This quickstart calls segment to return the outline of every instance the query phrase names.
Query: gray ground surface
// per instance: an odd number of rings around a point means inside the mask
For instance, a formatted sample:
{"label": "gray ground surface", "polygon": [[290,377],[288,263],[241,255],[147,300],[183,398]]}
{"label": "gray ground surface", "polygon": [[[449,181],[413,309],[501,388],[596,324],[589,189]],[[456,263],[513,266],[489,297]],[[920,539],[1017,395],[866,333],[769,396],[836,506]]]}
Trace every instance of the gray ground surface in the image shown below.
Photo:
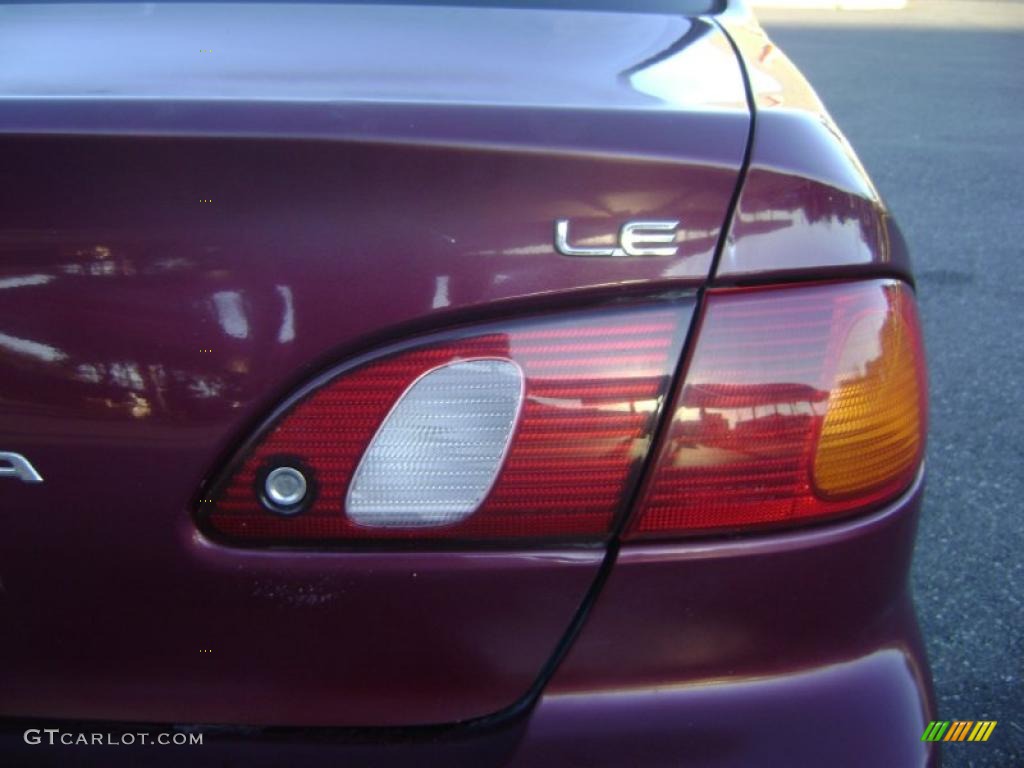
{"label": "gray ground surface", "polygon": [[940,5],[963,12],[963,4],[937,3],[924,12],[919,8],[857,20],[857,14],[761,14],[765,27],[811,80],[858,152],[900,222],[912,250],[921,297],[931,373],[931,426],[925,511],[914,563],[913,586],[933,668],[942,719],[997,719],[991,743],[949,745],[944,751],[944,766],[1024,766],[1024,436],[1024,152],[1024,26],[1013,22],[966,24],[950,12],[945,24]]}

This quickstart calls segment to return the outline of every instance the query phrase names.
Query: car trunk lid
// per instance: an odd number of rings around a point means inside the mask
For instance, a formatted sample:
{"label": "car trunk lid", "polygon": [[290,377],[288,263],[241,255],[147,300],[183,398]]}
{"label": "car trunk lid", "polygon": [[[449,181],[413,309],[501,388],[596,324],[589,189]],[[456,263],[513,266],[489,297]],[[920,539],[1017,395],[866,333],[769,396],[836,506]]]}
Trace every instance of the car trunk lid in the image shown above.
{"label": "car trunk lid", "polygon": [[[694,289],[706,281],[737,181],[749,126],[739,69],[722,34],[708,21],[675,16],[546,11],[313,5],[109,5],[89,7],[40,5],[9,8],[0,40],[5,50],[64,50],[62,58],[11,56],[0,79],[4,107],[0,199],[0,449],[26,455],[45,479],[40,485],[0,477],[4,536],[0,537],[0,650],[20,662],[0,672],[3,715],[244,724],[398,726],[461,721],[508,708],[527,694],[582,607],[604,557],[602,547],[429,551],[311,551],[234,548],[213,543],[198,532],[193,517],[201,488],[284,397],[327,366],[422,331],[625,295]],[[565,257],[554,250],[554,220],[569,219],[574,243],[614,245],[621,225],[632,220],[678,220],[677,252],[668,258]]]}

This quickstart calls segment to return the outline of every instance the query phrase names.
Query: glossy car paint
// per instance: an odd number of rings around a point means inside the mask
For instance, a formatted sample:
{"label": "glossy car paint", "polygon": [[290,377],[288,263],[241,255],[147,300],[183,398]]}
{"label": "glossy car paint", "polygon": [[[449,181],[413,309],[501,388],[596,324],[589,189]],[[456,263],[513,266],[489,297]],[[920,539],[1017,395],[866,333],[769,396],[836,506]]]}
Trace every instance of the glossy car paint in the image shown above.
{"label": "glossy car paint", "polygon": [[[300,762],[363,765],[586,765],[931,764],[936,752],[916,739],[935,708],[905,582],[921,489],[865,519],[753,539],[585,550],[435,553],[244,551],[213,545],[195,532],[190,512],[205,479],[276,403],[318,370],[381,344],[453,324],[701,286],[709,277],[752,126],[737,62],[720,24],[739,47],[756,100],[751,162],[714,280],[729,283],[830,275],[910,275],[903,244],[851,151],[794,71],[766,86],[763,39],[741,7],[713,19],[530,11],[530,35],[513,34],[517,11],[460,11],[413,33],[382,9],[317,6],[218,16],[217,6],[104,6],[105,18],[80,13],[69,26],[51,24],[57,5],[6,8],[0,36],[8,51],[84,46],[75,73],[44,55],[0,73],[2,166],[0,273],[0,449],[26,453],[47,479],[43,498],[29,486],[5,484],[0,566],[3,654],[20,662],[4,669],[0,709],[9,719],[1,746],[38,765],[71,755],[26,749],[19,730],[39,718],[66,718],[106,730],[113,721],[322,726],[445,724],[523,703],[503,716],[445,729],[209,730],[207,747],[188,752],[195,764]],[[679,259],[575,261],[553,254],[549,222],[567,216],[600,241],[637,214],[683,220]],[[540,697],[523,698],[582,605],[578,635]],[[234,59],[175,59],[176,49],[211,39]],[[130,45],[131,71],[99,52]],[[294,46],[275,60],[277,38]],[[653,87],[633,75],[654,70]]]}
{"label": "glossy car paint", "polygon": [[[692,684],[707,680],[772,676],[802,666],[827,666],[866,656],[882,648],[893,647],[912,660],[914,650],[899,640],[908,619],[907,577],[916,525],[919,487],[895,506],[902,511],[878,514],[817,530],[769,538],[743,537],[676,544],[623,546],[610,576],[588,617],[587,627],[574,644],[547,691],[611,690]],[[856,578],[829,566],[837,560],[860,563]]]}
{"label": "glossy car paint", "polygon": [[901,233],[848,142],[805,79],[781,50],[772,43],[751,13],[737,3],[718,18],[741,51],[748,76],[755,118],[748,163],[738,203],[714,278],[719,284],[805,278],[809,276],[847,276],[885,274],[911,280],[909,257]]}
{"label": "glossy car paint", "polygon": [[[753,765],[915,766],[936,764],[935,746],[918,738],[934,712],[927,667],[907,589],[909,559],[922,496],[920,479],[904,497],[867,518],[754,539],[624,547],[574,646],[532,710],[499,720],[445,730],[205,729],[204,748],[188,750],[190,764],[271,766],[291,759],[305,765],[388,766],[423,765],[586,766],[670,765],[742,768]],[[34,765],[58,765],[69,756],[84,765],[105,765],[88,747],[46,753],[22,743],[22,732],[39,721],[19,718],[0,729],[0,749]],[[73,731],[159,732],[167,726],[47,721],[47,725]],[[155,765],[174,765],[177,757],[151,748],[144,754]],[[689,578],[679,578],[679,565]]]}
{"label": "glossy car paint", "polygon": [[[490,715],[525,696],[575,617],[604,557],[602,548],[467,553],[241,551],[209,542],[191,519],[205,482],[276,405],[319,370],[423,330],[561,308],[568,300],[590,305],[656,289],[697,287],[706,278],[738,175],[749,127],[739,67],[723,34],[710,21],[651,15],[348,6],[115,5],[99,7],[45,5],[6,7],[2,44],[24,53],[0,78],[4,106],[0,242],[2,272],[0,440],[31,458],[48,481],[34,488],[5,483],[6,532],[0,554],[5,632],[0,651],[21,663],[3,672],[2,714],[284,725],[422,725]],[[678,256],[665,259],[573,259],[553,250],[553,221],[571,217],[575,238],[613,239],[626,219],[681,219]],[[693,56],[722,72],[712,91],[689,75]],[[76,68],[45,53],[73,46]]]}

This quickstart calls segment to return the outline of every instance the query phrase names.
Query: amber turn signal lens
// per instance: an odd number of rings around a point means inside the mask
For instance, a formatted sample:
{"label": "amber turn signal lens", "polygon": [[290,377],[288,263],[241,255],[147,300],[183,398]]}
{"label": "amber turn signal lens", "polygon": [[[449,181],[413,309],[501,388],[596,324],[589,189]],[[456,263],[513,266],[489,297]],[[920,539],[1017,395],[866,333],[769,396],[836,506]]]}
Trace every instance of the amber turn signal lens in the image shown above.
{"label": "amber turn signal lens", "polygon": [[656,457],[625,538],[661,538],[704,532],[739,531],[794,524],[876,508],[910,487],[922,461],[926,424],[926,376],[921,336],[912,289],[896,280],[876,280],[709,292],[683,382],[672,406],[671,422],[657,447]]}
{"label": "amber turn signal lens", "polygon": [[903,289],[892,289],[885,311],[867,312],[853,324],[840,354],[836,387],[832,391],[818,442],[814,466],[814,482],[817,493],[825,498],[838,498],[867,492],[884,485],[894,478],[906,478],[919,465],[924,439],[924,392],[921,341],[914,304],[909,292]]}

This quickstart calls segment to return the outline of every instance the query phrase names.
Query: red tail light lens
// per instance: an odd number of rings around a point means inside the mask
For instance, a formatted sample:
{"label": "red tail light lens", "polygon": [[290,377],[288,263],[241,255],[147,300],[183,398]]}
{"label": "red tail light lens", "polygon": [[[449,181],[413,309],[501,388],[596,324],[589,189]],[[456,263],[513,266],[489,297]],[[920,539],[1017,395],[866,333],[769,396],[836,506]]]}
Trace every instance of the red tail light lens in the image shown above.
{"label": "red tail light lens", "polygon": [[296,398],[242,451],[199,509],[210,531],[236,540],[289,542],[375,540],[599,539],[608,535],[643,462],[680,353],[691,308],[671,303],[622,309],[590,311],[434,339],[327,376]]}
{"label": "red tail light lens", "polygon": [[926,426],[926,385],[922,341],[914,299],[908,287],[895,281],[866,282],[710,292],[684,382],[671,411],[671,420],[626,537],[636,539],[797,523],[872,507],[893,498],[910,485],[922,460]]}

